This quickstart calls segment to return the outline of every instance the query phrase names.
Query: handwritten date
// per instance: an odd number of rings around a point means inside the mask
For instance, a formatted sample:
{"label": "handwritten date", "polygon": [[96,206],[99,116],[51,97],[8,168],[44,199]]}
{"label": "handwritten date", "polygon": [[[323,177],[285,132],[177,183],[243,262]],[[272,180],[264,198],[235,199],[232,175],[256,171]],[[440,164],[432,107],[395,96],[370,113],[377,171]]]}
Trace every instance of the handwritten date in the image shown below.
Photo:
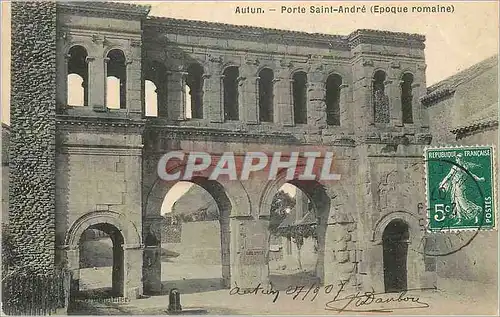
{"label": "handwritten date", "polygon": [[395,309],[405,309],[426,308],[430,305],[419,298],[420,297],[408,295],[409,291],[427,290],[425,289],[417,289],[405,290],[398,293],[392,293],[376,292],[373,290],[366,292],[357,292],[353,294],[345,294],[345,286],[348,281],[339,283],[338,288],[331,284],[325,286],[321,286],[317,284],[289,286],[283,291],[271,288],[266,290],[260,283],[255,288],[245,289],[239,287],[235,287],[230,290],[230,295],[257,295],[259,294],[271,296],[273,304],[277,301],[281,294],[292,297],[293,300],[308,300],[311,302],[315,301],[319,294],[332,294],[333,298],[327,301],[325,305],[325,310],[340,312],[391,312]]}

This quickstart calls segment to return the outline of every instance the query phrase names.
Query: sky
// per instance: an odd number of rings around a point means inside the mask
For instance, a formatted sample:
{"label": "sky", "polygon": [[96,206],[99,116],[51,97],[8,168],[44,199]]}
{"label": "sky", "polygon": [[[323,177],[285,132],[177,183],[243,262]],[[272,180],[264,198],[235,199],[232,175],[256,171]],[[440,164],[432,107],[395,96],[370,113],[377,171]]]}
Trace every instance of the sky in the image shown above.
{"label": "sky", "polygon": [[[341,2],[336,1],[322,2],[313,1],[301,2],[276,1],[272,2],[214,2],[210,1],[198,2],[191,1],[159,2],[135,2],[134,3],[151,5],[150,15],[157,16],[208,21],[319,33],[347,35],[357,29],[374,29],[422,34],[426,36],[426,45],[425,54],[427,66],[426,72],[427,86],[434,84],[493,55],[498,54],[499,34],[498,1],[442,2],[377,2],[373,1]],[[412,7],[453,5],[454,13],[437,13],[375,14],[370,13],[344,14],[280,14],[281,6],[292,7],[303,6],[307,11],[310,5],[320,6],[341,5],[349,7],[365,5],[370,12],[370,6],[378,5],[383,7],[390,6],[398,8],[406,7],[411,11]],[[2,122],[9,123],[10,86],[10,3],[2,2],[1,40],[2,104]],[[244,7],[248,6],[264,8],[265,14],[245,15],[235,13],[237,6]],[[163,210],[168,210],[176,197],[167,197]],[[178,196],[190,187],[185,185],[176,191]],[[274,8],[277,12],[269,12],[269,8]]]}

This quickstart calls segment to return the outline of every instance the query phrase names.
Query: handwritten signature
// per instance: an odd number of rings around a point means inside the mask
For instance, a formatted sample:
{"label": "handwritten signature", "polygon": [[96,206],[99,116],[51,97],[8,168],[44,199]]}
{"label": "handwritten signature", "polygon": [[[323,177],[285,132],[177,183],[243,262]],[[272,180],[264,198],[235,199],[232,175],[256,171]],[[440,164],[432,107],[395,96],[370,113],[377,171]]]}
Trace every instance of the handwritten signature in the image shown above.
{"label": "handwritten signature", "polygon": [[[341,312],[392,312],[397,309],[407,309],[428,308],[429,304],[423,301],[418,296],[407,296],[408,291],[413,291],[433,289],[436,288],[421,288],[404,290],[398,293],[394,293],[376,292],[373,290],[365,292],[359,292],[342,297],[340,295],[344,290],[345,284],[348,282],[341,282],[340,287],[332,300],[328,301],[325,305],[325,310]],[[387,305],[393,303],[391,304],[404,303],[402,307]]]}
{"label": "handwritten signature", "polygon": [[[331,284],[322,287],[316,284],[309,285],[309,287],[303,285],[287,287],[284,292],[287,296],[291,296],[295,300],[298,298],[303,301],[307,299],[311,302],[315,300],[323,288],[324,294],[334,294],[334,298],[325,303],[325,310],[339,312],[391,312],[397,309],[409,309],[426,308],[430,305],[419,298],[420,297],[408,295],[409,291],[429,290],[434,288],[424,288],[410,289],[395,293],[376,292],[374,290],[363,292],[360,291],[353,294],[344,295],[345,291],[345,286],[349,281],[344,281],[339,284],[337,291],[333,293],[335,287]],[[255,288],[245,289],[236,286],[230,290],[229,295],[270,295],[274,304],[283,292],[274,288],[266,289],[259,283]]]}

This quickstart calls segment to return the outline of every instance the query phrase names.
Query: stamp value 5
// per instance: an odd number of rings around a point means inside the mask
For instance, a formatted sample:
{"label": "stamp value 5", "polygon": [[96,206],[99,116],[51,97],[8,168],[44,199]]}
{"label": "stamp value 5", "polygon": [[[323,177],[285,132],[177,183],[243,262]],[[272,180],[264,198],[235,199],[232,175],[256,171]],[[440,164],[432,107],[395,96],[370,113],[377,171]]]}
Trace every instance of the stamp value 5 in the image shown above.
{"label": "stamp value 5", "polygon": [[469,147],[450,147],[428,148],[425,151],[428,229],[429,231],[456,230],[492,229],[496,227],[495,211],[495,194],[494,187],[495,183],[494,162],[494,150],[492,146],[473,146]]}

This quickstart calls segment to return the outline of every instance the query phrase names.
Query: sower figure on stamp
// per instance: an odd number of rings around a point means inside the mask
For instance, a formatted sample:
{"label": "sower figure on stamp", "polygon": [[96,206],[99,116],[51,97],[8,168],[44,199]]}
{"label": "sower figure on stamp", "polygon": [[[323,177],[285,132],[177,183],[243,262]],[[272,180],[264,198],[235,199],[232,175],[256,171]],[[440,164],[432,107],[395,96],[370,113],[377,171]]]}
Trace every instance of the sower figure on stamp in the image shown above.
{"label": "sower figure on stamp", "polygon": [[[475,224],[479,222],[478,216],[481,212],[482,208],[466,198],[465,193],[465,184],[468,174],[461,168],[456,165],[453,165],[449,172],[441,182],[439,185],[439,189],[443,191],[450,191],[451,199],[454,205],[454,212],[453,216],[457,216],[457,224],[461,223],[463,217],[467,220],[471,219],[475,219]],[[456,154],[456,163],[470,172],[470,168],[476,167],[480,167],[480,165],[468,162],[462,161],[462,154]],[[485,181],[484,177],[479,177],[472,173],[470,173],[476,181]]]}

